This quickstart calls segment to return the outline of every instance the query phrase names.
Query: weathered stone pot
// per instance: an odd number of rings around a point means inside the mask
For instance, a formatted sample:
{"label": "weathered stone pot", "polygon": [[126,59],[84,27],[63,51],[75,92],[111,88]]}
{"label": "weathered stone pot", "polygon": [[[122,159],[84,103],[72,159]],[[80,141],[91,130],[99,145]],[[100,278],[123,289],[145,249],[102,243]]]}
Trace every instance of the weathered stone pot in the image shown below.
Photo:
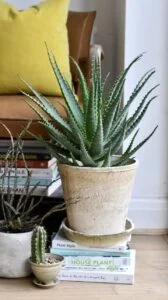
{"label": "weathered stone pot", "polygon": [[31,274],[31,270],[30,266],[29,261],[28,261],[31,254],[31,240],[32,232],[20,233],[6,233],[0,232],[0,277],[11,278],[15,278],[26,277],[30,275]]}
{"label": "weathered stone pot", "polygon": [[131,198],[132,190],[136,171],[138,163],[135,159],[131,164],[123,166],[103,168],[78,167],[62,164],[58,165],[63,187],[64,197],[67,208],[67,215],[69,227],[73,230],[90,235],[96,234],[98,235],[117,234],[125,231],[126,219]]}

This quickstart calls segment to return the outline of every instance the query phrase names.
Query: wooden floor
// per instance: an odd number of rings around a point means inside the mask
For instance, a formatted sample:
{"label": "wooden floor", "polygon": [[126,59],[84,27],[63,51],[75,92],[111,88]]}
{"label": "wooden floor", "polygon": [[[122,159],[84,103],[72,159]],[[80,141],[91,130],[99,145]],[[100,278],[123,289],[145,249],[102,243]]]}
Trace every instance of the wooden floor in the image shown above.
{"label": "wooden floor", "polygon": [[138,235],[133,237],[131,247],[137,249],[135,285],[117,285],[111,284],[67,282],[62,282],[53,289],[45,290],[40,289],[32,285],[31,279],[20,279],[14,280],[0,279],[0,300],[87,300],[113,300],[117,299],[128,300],[168,300],[168,236],[150,236]]}

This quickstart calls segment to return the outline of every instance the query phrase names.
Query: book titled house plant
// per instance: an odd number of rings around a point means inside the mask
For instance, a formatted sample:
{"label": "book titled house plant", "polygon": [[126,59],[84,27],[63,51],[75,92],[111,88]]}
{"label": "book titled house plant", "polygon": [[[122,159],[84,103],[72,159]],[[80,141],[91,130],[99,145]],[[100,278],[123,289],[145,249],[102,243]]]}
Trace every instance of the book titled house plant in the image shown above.
{"label": "book titled house plant", "polygon": [[50,287],[54,286],[58,283],[57,276],[58,275],[60,271],[64,261],[64,256],[48,253],[46,253],[47,235],[46,230],[41,226],[36,226],[33,231],[32,237],[31,240],[31,252],[30,263],[33,273],[36,277],[33,281],[35,284],[41,287]]}
{"label": "book titled house plant", "polygon": [[[38,182],[34,187],[30,187],[31,174],[26,166],[26,162],[24,158],[24,154],[22,150],[23,143],[20,138],[14,142],[11,135],[11,147],[8,149],[2,170],[2,174],[0,178],[1,185],[0,186],[0,205],[2,215],[2,219],[0,222],[0,277],[12,278],[25,277],[31,274],[31,269],[28,261],[31,254],[31,241],[32,231],[36,224],[41,224],[44,218],[57,211],[64,209],[63,204],[57,205],[47,212],[42,217],[32,212],[39,206],[43,199],[43,196],[36,199],[33,197],[33,193],[38,186]],[[17,165],[18,156],[22,156],[27,173],[25,184],[20,195],[17,195],[17,184],[18,180]],[[5,191],[5,184],[7,178],[7,191]],[[11,170],[15,170],[14,175]],[[7,130],[9,131],[4,124]]]}
{"label": "book titled house plant", "polygon": [[[139,129],[135,130],[144,116],[150,105],[156,97],[151,95],[157,86],[152,87],[142,98],[134,112],[130,117],[129,110],[131,106],[136,100],[143,88],[156,71],[152,69],[144,74],[135,87],[126,104],[123,105],[122,100],[124,85],[128,71],[139,61],[142,56],[141,54],[133,60],[128,67],[124,70],[106,95],[104,91],[106,80],[102,80],[101,71],[101,61],[97,58],[93,59],[91,80],[88,84],[76,62],[74,62],[78,70],[81,89],[81,101],[78,102],[71,87],[66,80],[60,70],[53,54],[48,49],[48,54],[51,65],[63,95],[66,105],[64,108],[66,112],[67,118],[63,118],[48,100],[37,92],[29,83],[24,82],[30,89],[30,95],[23,92],[27,97],[27,104],[38,114],[41,124],[46,128],[51,138],[48,142],[38,135],[34,135],[35,138],[41,141],[51,154],[56,157],[59,162],[59,170],[63,185],[64,197],[67,207],[67,216],[69,229],[88,235],[112,235],[124,232],[129,204],[130,202],[133,184],[138,163],[134,156],[135,152],[141,148],[153,135],[157,127],[141,142],[135,146],[134,145]],[[120,154],[124,141],[132,134],[132,137],[126,150]],[[73,206],[68,204],[73,202]]]}

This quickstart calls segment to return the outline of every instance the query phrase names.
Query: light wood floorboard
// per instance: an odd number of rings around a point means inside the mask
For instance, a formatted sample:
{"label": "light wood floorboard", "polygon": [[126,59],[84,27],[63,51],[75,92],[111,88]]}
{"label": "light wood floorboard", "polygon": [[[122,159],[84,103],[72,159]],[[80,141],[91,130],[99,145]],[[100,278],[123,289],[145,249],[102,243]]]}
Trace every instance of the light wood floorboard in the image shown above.
{"label": "light wood floorboard", "polygon": [[136,259],[136,264],[135,285],[120,285],[97,283],[64,282],[61,282],[59,285],[52,289],[46,290],[39,289],[32,285],[30,278],[26,279],[9,280],[7,279],[0,279],[0,300],[87,300],[121,300],[168,300],[168,237],[164,235],[162,236],[134,235],[132,239],[131,248],[135,248],[137,250]]}

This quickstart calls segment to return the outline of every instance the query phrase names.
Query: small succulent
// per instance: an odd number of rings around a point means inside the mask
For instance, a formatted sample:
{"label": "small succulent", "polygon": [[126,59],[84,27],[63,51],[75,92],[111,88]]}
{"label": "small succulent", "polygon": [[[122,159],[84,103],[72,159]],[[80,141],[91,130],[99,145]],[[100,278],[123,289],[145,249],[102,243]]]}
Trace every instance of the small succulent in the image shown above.
{"label": "small succulent", "polygon": [[45,254],[47,239],[47,235],[46,231],[43,226],[36,226],[33,231],[32,235],[31,244],[31,261],[37,264],[44,263],[45,263]]}
{"label": "small succulent", "polygon": [[143,118],[150,105],[157,96],[150,96],[158,85],[151,88],[143,97],[133,114],[129,117],[129,110],[132,104],[143,88],[156,71],[154,69],[150,70],[144,74],[137,84],[126,104],[123,106],[122,99],[124,86],[127,74],[131,68],[142,56],[142,54],[136,57],[130,64],[121,74],[107,94],[105,95],[104,89],[107,78],[102,81],[101,68],[101,63],[99,59],[95,58],[92,63],[91,82],[88,84],[78,64],[74,60],[74,63],[78,71],[81,90],[81,101],[78,102],[70,85],[64,77],[59,68],[53,54],[47,49],[50,62],[66,103],[64,107],[67,117],[66,119],[61,116],[56,108],[43,96],[28,83],[24,81],[31,91],[31,96],[23,91],[21,92],[28,97],[27,103],[37,114],[40,119],[39,123],[43,125],[47,130],[51,138],[49,141],[45,141],[41,136],[34,135],[35,138],[41,141],[48,150],[60,163],[78,166],[91,167],[109,167],[123,165],[131,163],[134,154],[139,149],[149,140],[154,133],[157,127],[141,142],[137,145],[133,146],[136,137],[138,133],[139,129],[134,133],[130,142],[127,148],[120,156],[116,156],[122,148],[124,141],[135,129]]}

